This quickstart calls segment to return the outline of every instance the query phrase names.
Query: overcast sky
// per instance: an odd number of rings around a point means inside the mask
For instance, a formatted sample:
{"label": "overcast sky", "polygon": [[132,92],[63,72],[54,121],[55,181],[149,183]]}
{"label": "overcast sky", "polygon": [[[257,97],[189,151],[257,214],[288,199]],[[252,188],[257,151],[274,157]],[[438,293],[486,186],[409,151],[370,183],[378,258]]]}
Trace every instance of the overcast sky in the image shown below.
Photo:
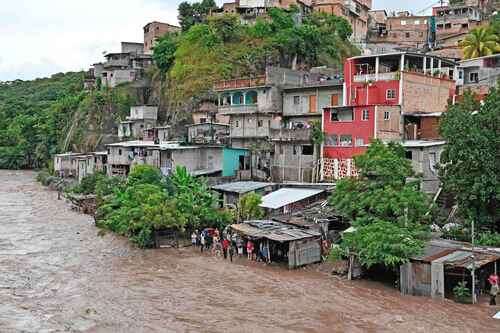
{"label": "overcast sky", "polygon": [[[11,1],[3,0],[0,9],[0,44],[2,48],[0,54],[0,81],[19,79],[30,79],[47,76],[62,71],[76,71],[87,69],[91,64],[102,60],[103,52],[119,52],[120,41],[134,41],[143,42],[142,27],[148,22],[155,20],[177,25],[176,9],[181,0],[19,0]],[[438,1],[436,0],[374,0],[374,9],[407,9],[418,11]],[[216,1],[221,4],[223,0]]]}

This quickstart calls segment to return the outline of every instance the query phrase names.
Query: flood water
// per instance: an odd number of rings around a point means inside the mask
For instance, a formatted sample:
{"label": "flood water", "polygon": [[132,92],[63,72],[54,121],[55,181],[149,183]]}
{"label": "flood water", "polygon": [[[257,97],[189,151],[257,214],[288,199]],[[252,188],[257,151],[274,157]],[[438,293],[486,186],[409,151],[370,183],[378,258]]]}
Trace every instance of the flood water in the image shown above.
{"label": "flood water", "polygon": [[200,255],[191,249],[140,250],[135,248],[125,239],[111,234],[99,235],[90,217],[75,212],[63,201],[57,201],[57,193],[49,191],[36,183],[32,172],[0,171],[0,332],[469,332],[500,332],[500,322],[490,319],[496,310],[483,303],[477,306],[461,305],[448,301],[441,302],[422,297],[403,297],[395,290],[367,281],[346,281],[311,269],[290,271],[276,267],[266,267],[257,263],[246,264],[245,260],[232,264],[219,258]]}

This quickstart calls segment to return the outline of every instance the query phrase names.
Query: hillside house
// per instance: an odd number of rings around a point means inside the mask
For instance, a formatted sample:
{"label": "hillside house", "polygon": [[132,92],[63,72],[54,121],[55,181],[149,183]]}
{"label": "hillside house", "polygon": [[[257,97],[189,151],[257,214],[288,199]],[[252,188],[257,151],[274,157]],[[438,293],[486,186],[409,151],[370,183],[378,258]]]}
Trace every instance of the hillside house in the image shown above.
{"label": "hillside house", "polygon": [[118,127],[118,136],[120,140],[129,139],[136,139],[140,140],[144,139],[145,131],[156,126],[157,122],[158,114],[158,106],[152,106],[142,105],[140,106],[133,106],[130,110],[130,114],[125,121],[121,121]]}
{"label": "hillside house", "polygon": [[54,157],[54,170],[56,175],[62,178],[74,177],[78,177],[78,162],[77,158],[85,154],[80,153],[66,152],[68,153],[56,154]]}
{"label": "hillside house", "polygon": [[468,90],[476,94],[479,100],[483,100],[489,92],[491,88],[496,86],[500,76],[500,54],[471,59],[459,62],[457,73],[455,73],[455,77],[457,84],[458,95],[461,96]]}
{"label": "hillside house", "polygon": [[229,116],[230,122],[230,129],[229,138],[231,147],[251,149],[252,174],[248,176],[260,179],[267,179],[271,176],[270,171],[272,156],[274,150],[269,140],[271,133],[271,129],[279,129],[281,126],[283,102],[282,95],[282,89],[287,86],[299,86],[309,79],[309,73],[274,67],[268,67],[264,75],[248,78],[242,78],[217,82],[213,88],[219,94],[218,114]]}
{"label": "hillside house", "polygon": [[271,129],[271,139],[274,144],[274,157],[271,168],[272,180],[276,182],[292,181],[303,182],[312,182],[320,173],[320,145],[315,145],[312,139],[313,126],[321,127],[321,123],[323,108],[333,105],[340,105],[342,101],[342,80],[328,77],[318,81],[305,83],[298,86],[283,88],[283,111],[280,129]]}
{"label": "hillside house", "polygon": [[326,133],[326,137],[323,150],[323,174],[326,179],[335,179],[357,175],[353,157],[363,153],[373,138],[385,141],[421,140],[435,140],[440,138],[438,131],[440,117],[447,109],[448,102],[453,99],[455,91],[455,82],[452,78],[456,70],[456,62],[438,57],[406,52],[400,52],[380,55],[354,57],[347,60],[344,67],[345,86],[344,93],[344,106],[328,107],[323,110],[323,128]]}

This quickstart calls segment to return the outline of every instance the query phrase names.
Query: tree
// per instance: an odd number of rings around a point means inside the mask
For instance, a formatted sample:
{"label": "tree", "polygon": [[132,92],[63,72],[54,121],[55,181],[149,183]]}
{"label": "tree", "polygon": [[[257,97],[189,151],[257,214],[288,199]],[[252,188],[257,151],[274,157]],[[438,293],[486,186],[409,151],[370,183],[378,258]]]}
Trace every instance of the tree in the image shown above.
{"label": "tree", "polygon": [[163,76],[170,70],[174,63],[175,58],[175,54],[177,47],[176,35],[172,33],[166,34],[158,39],[157,42],[153,48],[153,60]]}
{"label": "tree", "polygon": [[179,4],[178,11],[178,19],[181,25],[182,31],[188,31],[193,25],[204,22],[207,16],[212,10],[216,10],[217,6],[214,0],[201,0],[203,1],[191,4],[188,2],[183,2]]}
{"label": "tree", "polygon": [[375,264],[383,264],[390,267],[394,267],[408,260],[411,256],[419,253],[422,249],[428,227],[426,218],[426,214],[429,208],[428,199],[419,189],[418,182],[407,181],[414,174],[410,162],[404,156],[404,150],[402,146],[393,143],[385,144],[375,139],[371,144],[366,153],[355,158],[355,163],[360,177],[340,180],[337,184],[335,191],[330,199],[330,203],[341,214],[351,220],[356,230],[351,234],[346,236],[341,245],[344,250],[356,253],[361,263],[366,266],[371,266]]}
{"label": "tree", "polygon": [[160,171],[158,168],[148,165],[134,165],[128,176],[128,184],[132,186],[140,184],[147,184],[160,185],[162,182],[162,176]]}
{"label": "tree", "polygon": [[264,210],[259,206],[262,202],[262,197],[255,193],[248,193],[241,197],[238,204],[238,215],[240,221],[243,221],[255,219],[261,219],[264,215]]}
{"label": "tree", "polygon": [[464,53],[464,59],[468,59],[491,55],[500,52],[499,36],[491,28],[487,27],[479,27],[472,30],[459,44],[462,49]]}
{"label": "tree", "polygon": [[461,212],[467,220],[476,219],[479,228],[500,231],[498,215],[500,194],[500,184],[499,180],[500,174],[500,115],[498,111],[500,107],[500,93],[498,88],[493,88],[482,105],[476,102],[472,94],[466,92],[463,102],[450,106],[444,116],[440,128],[441,133],[447,144],[441,156],[440,178],[446,191],[454,195],[458,203]]}

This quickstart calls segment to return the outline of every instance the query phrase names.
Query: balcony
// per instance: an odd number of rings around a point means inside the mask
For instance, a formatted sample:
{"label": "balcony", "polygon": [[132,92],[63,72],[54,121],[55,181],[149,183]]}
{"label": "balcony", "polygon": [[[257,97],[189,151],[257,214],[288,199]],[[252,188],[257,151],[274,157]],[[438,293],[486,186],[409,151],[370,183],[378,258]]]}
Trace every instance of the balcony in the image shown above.
{"label": "balcony", "polygon": [[311,141],[312,130],[311,128],[293,129],[284,128],[280,129],[271,129],[270,134],[272,141],[298,141],[307,142]]}
{"label": "balcony", "polygon": [[235,89],[241,89],[259,87],[266,85],[266,76],[264,75],[253,78],[249,78],[226,80],[215,83],[214,88],[215,91],[221,91]]}
{"label": "balcony", "polygon": [[227,115],[248,114],[257,113],[259,110],[257,105],[247,105],[241,104],[243,105],[225,105],[219,106],[218,111],[219,114],[223,115]]}
{"label": "balcony", "polygon": [[389,72],[387,73],[379,73],[378,76],[378,80],[377,78],[377,74],[373,73],[369,74],[365,74],[355,75],[354,78],[354,82],[359,83],[361,83],[373,81],[384,81],[399,80],[400,73],[396,72]]}

